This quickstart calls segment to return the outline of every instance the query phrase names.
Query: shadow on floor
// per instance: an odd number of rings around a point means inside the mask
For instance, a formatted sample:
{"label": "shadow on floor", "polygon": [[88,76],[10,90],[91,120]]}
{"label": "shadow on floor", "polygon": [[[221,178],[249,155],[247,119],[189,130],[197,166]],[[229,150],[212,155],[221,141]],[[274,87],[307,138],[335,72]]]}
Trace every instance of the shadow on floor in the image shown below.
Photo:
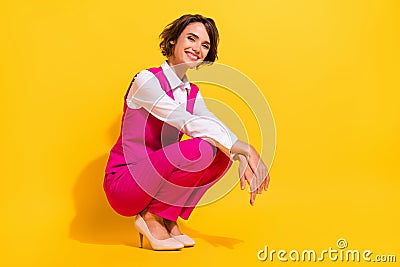
{"label": "shadow on floor", "polygon": [[133,224],[133,218],[129,218],[121,216],[114,212],[108,203],[102,187],[105,167],[108,155],[104,155],[88,164],[79,176],[73,190],[73,195],[75,211],[75,216],[70,225],[70,238],[84,243],[103,244],[125,244],[133,239],[136,233]]}

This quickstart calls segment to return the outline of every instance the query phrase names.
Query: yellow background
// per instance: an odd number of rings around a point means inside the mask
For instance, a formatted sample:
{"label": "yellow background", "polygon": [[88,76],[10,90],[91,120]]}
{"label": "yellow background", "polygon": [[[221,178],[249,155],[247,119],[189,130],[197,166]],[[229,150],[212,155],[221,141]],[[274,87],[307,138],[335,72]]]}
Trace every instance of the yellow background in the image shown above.
{"label": "yellow background", "polygon": [[[1,266],[179,266],[238,266],[293,265],[297,263],[259,262],[255,253],[266,245],[271,249],[321,250],[336,246],[336,239],[343,237],[349,242],[349,249],[370,249],[376,254],[395,254],[400,258],[399,179],[400,119],[399,48],[400,5],[398,1],[323,1],[319,0],[293,1],[96,1],[77,0],[63,1],[2,1],[1,6],[1,140]],[[189,220],[181,222],[182,230],[197,239],[197,246],[177,252],[158,252],[137,248],[138,238],[131,218],[122,218],[109,208],[102,190],[102,179],[108,152],[118,135],[124,93],[133,75],[142,69],[159,65],[164,59],[158,49],[158,35],[166,24],[186,13],[198,13],[214,18],[220,31],[219,62],[235,67],[251,78],[263,92],[271,107],[276,125],[277,150],[271,170],[271,182],[269,191],[258,197],[254,208],[248,204],[248,194],[236,187],[227,195],[215,203],[196,209]],[[236,163],[227,175],[234,177],[238,174]],[[317,265],[352,264],[326,261]],[[247,130],[250,134],[258,125],[252,125]]]}

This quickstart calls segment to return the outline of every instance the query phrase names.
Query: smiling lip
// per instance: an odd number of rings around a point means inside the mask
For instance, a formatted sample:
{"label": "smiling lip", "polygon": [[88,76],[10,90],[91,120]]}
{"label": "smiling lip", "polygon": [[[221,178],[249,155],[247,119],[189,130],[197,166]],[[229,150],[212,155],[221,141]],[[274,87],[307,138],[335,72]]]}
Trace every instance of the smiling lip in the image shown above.
{"label": "smiling lip", "polygon": [[194,60],[198,60],[198,57],[192,53],[190,52],[186,52],[186,53],[190,58]]}

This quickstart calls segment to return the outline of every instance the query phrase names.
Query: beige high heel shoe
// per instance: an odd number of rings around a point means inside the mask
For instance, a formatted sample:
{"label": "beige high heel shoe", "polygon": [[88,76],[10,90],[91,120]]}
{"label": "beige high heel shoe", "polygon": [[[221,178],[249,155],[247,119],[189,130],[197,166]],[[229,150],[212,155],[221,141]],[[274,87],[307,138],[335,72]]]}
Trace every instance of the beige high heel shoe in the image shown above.
{"label": "beige high heel shoe", "polygon": [[172,237],[164,240],[156,239],[151,233],[146,223],[139,213],[136,217],[134,225],[139,232],[139,236],[140,240],[139,245],[141,249],[143,246],[143,234],[148,239],[153,250],[177,250],[183,248],[184,246],[182,243]]}
{"label": "beige high heel shoe", "polygon": [[184,245],[184,247],[191,247],[195,245],[195,241],[191,238],[185,234],[175,235],[172,234],[166,224],[166,222],[164,219],[164,224],[171,237],[175,239]]}
{"label": "beige high heel shoe", "polygon": [[183,247],[191,247],[195,245],[195,241],[191,238],[188,236],[184,234],[178,235],[172,235],[170,232],[170,236],[176,240],[180,242],[185,246]]}

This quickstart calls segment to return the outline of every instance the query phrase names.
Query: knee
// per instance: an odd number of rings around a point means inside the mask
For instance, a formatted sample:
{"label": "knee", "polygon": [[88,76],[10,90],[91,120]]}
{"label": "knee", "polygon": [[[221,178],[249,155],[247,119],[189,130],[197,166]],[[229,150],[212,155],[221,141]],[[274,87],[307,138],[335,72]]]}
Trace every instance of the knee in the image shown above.
{"label": "knee", "polygon": [[171,171],[175,168],[184,169],[191,172],[196,172],[201,171],[210,166],[214,161],[217,154],[217,148],[216,148],[208,142],[200,138],[193,138],[189,139],[175,143],[162,150],[163,151],[162,155],[159,155],[160,158],[154,158],[154,162],[162,162],[163,160],[167,163],[165,165],[172,166]]}
{"label": "knee", "polygon": [[175,151],[174,155],[170,158],[174,162],[177,167],[181,168],[188,167],[187,171],[195,172],[203,170],[211,165],[215,159],[216,152],[217,148],[216,148],[206,141],[200,138],[193,138],[187,140],[181,141],[179,145],[179,152]]}
{"label": "knee", "polygon": [[190,152],[192,155],[191,159],[207,158],[208,159],[213,158],[215,157],[217,152],[217,148],[207,141],[201,138],[193,138],[189,140],[188,140],[190,144],[186,147]]}

